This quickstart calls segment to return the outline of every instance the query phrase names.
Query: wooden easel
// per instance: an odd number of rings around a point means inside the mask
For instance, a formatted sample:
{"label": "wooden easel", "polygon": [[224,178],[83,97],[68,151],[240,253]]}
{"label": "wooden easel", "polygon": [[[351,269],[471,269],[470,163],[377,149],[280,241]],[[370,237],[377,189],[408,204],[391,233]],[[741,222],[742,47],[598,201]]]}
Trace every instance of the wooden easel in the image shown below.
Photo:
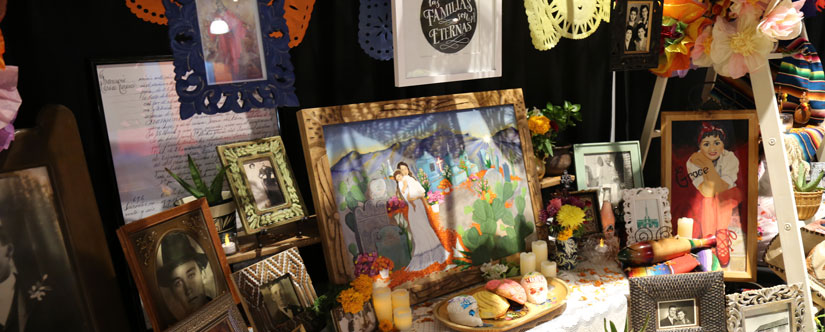
{"label": "wooden easel", "polygon": [[[811,332],[815,331],[814,314],[816,313],[813,307],[799,228],[806,224],[799,220],[795,207],[795,201],[782,133],[782,128],[768,59],[781,58],[782,54],[772,54],[762,60],[762,68],[750,74],[753,91],[767,164],[767,169],[773,195],[779,234],[788,284],[800,283],[805,297],[804,304],[806,313],[804,331]],[[660,132],[654,130],[659,114],[668,78],[657,77],[644,125],[640,144],[643,158],[643,168],[646,162],[652,138],[660,137]],[[817,154],[820,161],[823,157],[825,144],[821,144]],[[711,82],[716,74],[710,67],[708,75]]]}

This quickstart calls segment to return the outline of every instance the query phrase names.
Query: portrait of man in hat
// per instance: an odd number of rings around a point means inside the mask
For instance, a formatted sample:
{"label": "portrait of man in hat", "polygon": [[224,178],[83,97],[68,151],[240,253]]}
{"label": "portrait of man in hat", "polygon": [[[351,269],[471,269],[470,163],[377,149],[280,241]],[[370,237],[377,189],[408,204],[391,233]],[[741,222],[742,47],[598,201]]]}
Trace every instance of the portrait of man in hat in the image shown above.
{"label": "portrait of man in hat", "polygon": [[206,256],[198,244],[198,251],[193,245],[190,236],[181,231],[173,231],[164,236],[161,240],[159,248],[159,258],[157,272],[158,285],[170,291],[164,294],[163,299],[167,307],[178,320],[182,319],[196,311],[213,299],[207,295],[207,286],[205,279],[205,274],[210,265]]}

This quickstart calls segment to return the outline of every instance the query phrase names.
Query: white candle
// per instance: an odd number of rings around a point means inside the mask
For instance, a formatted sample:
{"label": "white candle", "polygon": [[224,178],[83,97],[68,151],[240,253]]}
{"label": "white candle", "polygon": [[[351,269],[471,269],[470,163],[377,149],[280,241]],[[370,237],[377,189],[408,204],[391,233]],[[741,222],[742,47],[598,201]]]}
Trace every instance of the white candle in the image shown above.
{"label": "white candle", "polygon": [[229,233],[225,234],[224,243],[222,243],[222,247],[226,255],[231,255],[237,252],[237,245],[233,242],[229,240]]}
{"label": "white candle", "polygon": [[410,307],[409,292],[405,289],[397,289],[392,291],[391,295],[392,301],[392,305],[393,309],[401,308],[406,307]]}
{"label": "white candle", "polygon": [[393,316],[395,328],[402,331],[409,330],[412,326],[412,316],[410,307],[401,307],[393,310]]}
{"label": "white candle", "polygon": [[555,278],[557,273],[556,262],[552,261],[545,261],[541,263],[541,272],[545,277],[550,278]]}
{"label": "white candle", "polygon": [[521,253],[520,258],[520,265],[521,275],[525,275],[530,272],[536,271],[536,257],[535,253]]}
{"label": "white candle", "polygon": [[542,264],[540,263],[548,260],[548,253],[547,242],[543,240],[537,240],[532,242],[532,251],[536,256],[536,264]]}
{"label": "white candle", "polygon": [[373,290],[373,304],[376,315],[379,322],[384,321],[392,321],[392,310],[391,292],[389,288],[385,287],[378,287]]}
{"label": "white candle", "polygon": [[690,218],[679,218],[677,222],[677,235],[681,238],[686,238],[688,239],[693,238],[693,230],[694,220]]}

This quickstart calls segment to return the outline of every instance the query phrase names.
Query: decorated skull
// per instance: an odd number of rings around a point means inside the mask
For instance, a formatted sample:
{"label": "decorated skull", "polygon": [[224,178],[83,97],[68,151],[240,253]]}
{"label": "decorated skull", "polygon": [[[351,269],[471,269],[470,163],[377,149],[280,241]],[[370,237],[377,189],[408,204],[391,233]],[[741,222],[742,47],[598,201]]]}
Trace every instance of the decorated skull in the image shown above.
{"label": "decorated skull", "polygon": [[525,289],[528,302],[536,304],[541,304],[547,301],[548,287],[548,283],[545,277],[540,273],[535,271],[524,275],[520,283],[521,286]]}
{"label": "decorated skull", "polygon": [[447,310],[451,321],[458,324],[473,327],[480,327],[484,325],[479,315],[477,300],[473,296],[465,295],[460,295],[449,300]]}

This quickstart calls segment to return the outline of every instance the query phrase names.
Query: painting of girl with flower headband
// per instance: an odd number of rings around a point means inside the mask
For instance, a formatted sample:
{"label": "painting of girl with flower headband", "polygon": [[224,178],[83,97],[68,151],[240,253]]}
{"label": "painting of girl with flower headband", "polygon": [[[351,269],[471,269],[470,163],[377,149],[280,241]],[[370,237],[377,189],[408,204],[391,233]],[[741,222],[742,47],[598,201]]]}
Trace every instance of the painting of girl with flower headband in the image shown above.
{"label": "painting of girl with flower headband", "polygon": [[[665,149],[665,170],[664,183],[671,190],[671,212],[675,220],[682,217],[694,219],[692,231],[692,238],[707,238],[712,236],[716,238],[716,247],[712,249],[719,268],[726,271],[737,271],[746,272],[752,269],[746,248],[750,242],[748,238],[750,219],[755,218],[755,211],[751,211],[749,200],[757,198],[749,196],[749,191],[756,188],[750,178],[754,176],[756,153],[756,137],[754,128],[752,141],[749,119],[725,120],[710,119],[694,121],[677,121],[678,113],[663,116],[663,126],[668,133],[665,141],[670,141],[670,149]],[[695,112],[681,115],[696,118]],[[745,115],[749,112],[735,112]]]}

